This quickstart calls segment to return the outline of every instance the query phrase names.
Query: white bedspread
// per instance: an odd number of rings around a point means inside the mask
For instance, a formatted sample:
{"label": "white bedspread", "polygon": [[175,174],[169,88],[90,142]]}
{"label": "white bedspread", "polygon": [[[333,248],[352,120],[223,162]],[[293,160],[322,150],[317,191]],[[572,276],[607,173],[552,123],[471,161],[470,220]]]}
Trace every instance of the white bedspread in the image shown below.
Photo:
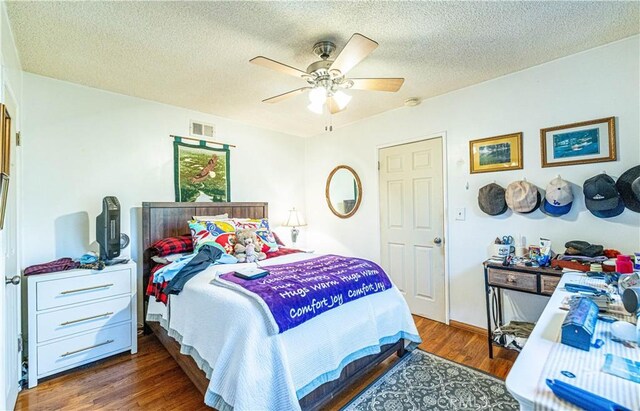
{"label": "white bedspread", "polygon": [[[397,341],[401,337],[419,344],[420,339],[407,305],[396,287],[356,300],[324,313],[297,327],[276,335],[269,335],[264,318],[256,302],[244,295],[210,283],[218,271],[223,274],[243,266],[243,265],[212,266],[189,281],[180,295],[170,296],[168,310],[160,303],[150,301],[147,320],[160,321],[170,334],[182,344],[181,353],[191,355],[205,372],[210,380],[205,403],[218,409],[255,410],[300,410],[298,400],[324,382],[338,378],[343,367],[350,362],[367,355],[380,352],[380,345]],[[299,253],[282,256],[261,262],[262,267],[313,258],[319,255]]]}

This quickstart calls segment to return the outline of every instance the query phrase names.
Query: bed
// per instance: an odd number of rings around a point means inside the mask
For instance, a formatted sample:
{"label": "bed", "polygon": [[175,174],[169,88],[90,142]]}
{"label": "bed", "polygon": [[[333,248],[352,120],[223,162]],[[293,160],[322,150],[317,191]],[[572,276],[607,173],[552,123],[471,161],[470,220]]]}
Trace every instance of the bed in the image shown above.
{"label": "bed", "polygon": [[[337,395],[382,361],[395,354],[403,357],[407,347],[421,341],[406,306],[395,287],[384,292],[368,296],[336,308],[281,334],[267,336],[253,313],[254,308],[241,294],[209,284],[219,268],[211,267],[189,281],[180,295],[171,296],[168,307],[145,296],[145,332],[153,332],[203,395],[207,404],[218,409],[255,409],[261,395],[269,399],[269,408],[315,410],[321,409]],[[225,213],[234,218],[267,218],[269,204],[262,202],[205,203],[160,203],[144,202],[143,207],[143,282],[148,284],[153,263],[149,246],[160,239],[189,233],[186,221],[196,215],[216,215]],[[256,379],[259,372],[267,373],[269,384],[246,388],[231,379],[242,381]],[[298,253],[263,261],[263,265],[283,263],[311,257]],[[333,333],[326,334],[328,324],[350,322],[350,327],[337,328]],[[353,340],[353,348],[340,343]],[[212,312],[225,313],[214,317]],[[203,323],[216,324],[206,328]],[[374,318],[375,328],[369,325]],[[315,356],[323,359],[314,362]]]}

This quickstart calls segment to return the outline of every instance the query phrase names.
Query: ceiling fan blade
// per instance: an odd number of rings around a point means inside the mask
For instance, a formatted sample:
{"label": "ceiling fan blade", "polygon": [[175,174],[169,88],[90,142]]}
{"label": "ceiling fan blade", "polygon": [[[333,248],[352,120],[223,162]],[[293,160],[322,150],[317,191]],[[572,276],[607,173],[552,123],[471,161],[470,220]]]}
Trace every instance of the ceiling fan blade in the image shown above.
{"label": "ceiling fan blade", "polygon": [[250,64],[251,63],[271,69],[282,73],[297,77],[300,77],[304,75],[309,75],[306,72],[276,61],[262,56],[258,56],[250,60]]}
{"label": "ceiling fan blade", "polygon": [[297,89],[278,95],[271,97],[267,99],[263,100],[263,102],[268,103],[276,103],[303,93],[304,92],[309,89],[311,89],[311,87],[302,87],[304,88]]}
{"label": "ceiling fan blade", "polygon": [[338,70],[343,75],[344,75],[370,54],[378,45],[378,43],[356,32],[350,39],[335,60],[329,70]]}
{"label": "ceiling fan blade", "polygon": [[335,114],[342,111],[346,109],[346,105],[344,108],[340,109],[339,106],[333,97],[328,97],[326,101],[327,106],[331,114]]}
{"label": "ceiling fan blade", "polygon": [[404,78],[354,78],[349,80],[353,81],[353,85],[350,89],[366,90],[381,91],[392,92],[396,92],[400,89],[404,82]]}

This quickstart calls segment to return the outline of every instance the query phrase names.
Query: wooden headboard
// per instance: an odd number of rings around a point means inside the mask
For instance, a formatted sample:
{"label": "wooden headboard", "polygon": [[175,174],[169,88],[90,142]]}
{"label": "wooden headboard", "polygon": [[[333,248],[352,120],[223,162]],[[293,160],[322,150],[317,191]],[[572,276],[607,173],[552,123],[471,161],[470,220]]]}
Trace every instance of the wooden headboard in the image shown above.
{"label": "wooden headboard", "polygon": [[[156,241],[167,237],[190,234],[187,222],[197,215],[206,216],[217,215],[227,213],[229,217],[240,218],[268,218],[268,202],[229,202],[225,203],[163,202],[143,202],[142,209],[142,218],[143,268],[143,290],[146,290],[152,265],[151,254],[148,248]],[[148,298],[145,292],[145,312]]]}

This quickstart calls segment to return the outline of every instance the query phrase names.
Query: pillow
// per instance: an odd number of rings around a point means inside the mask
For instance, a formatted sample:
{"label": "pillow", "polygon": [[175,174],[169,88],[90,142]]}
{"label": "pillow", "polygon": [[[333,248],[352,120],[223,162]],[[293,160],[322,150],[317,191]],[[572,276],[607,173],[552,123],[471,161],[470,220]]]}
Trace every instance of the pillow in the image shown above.
{"label": "pillow", "polygon": [[278,244],[274,236],[269,227],[268,219],[265,218],[261,219],[232,219],[237,230],[245,229],[249,229],[255,232],[261,245],[261,251],[266,253],[269,252],[273,252],[278,250]]}
{"label": "pillow", "polygon": [[205,221],[210,221],[225,220],[229,219],[228,213],[223,214],[211,216],[192,216],[193,221],[194,220]]}
{"label": "pillow", "polygon": [[236,237],[236,229],[230,220],[226,221],[206,221],[190,220],[189,225],[193,239],[194,248],[196,251],[206,244],[215,246],[227,254],[233,254],[233,249]]}
{"label": "pillow", "polygon": [[149,248],[155,252],[155,254],[161,257],[167,256],[171,254],[192,252],[194,248],[192,237],[191,235],[181,235],[183,236],[169,237],[159,240],[152,244]]}
{"label": "pillow", "polygon": [[168,264],[177,260],[187,254],[185,253],[174,253],[176,254],[172,254],[165,256],[157,256],[159,255],[152,256],[152,260],[157,263],[160,264]]}
{"label": "pillow", "polygon": [[275,231],[271,231],[271,232],[273,235],[276,242],[279,247],[284,247],[285,245],[284,243],[280,238]]}

